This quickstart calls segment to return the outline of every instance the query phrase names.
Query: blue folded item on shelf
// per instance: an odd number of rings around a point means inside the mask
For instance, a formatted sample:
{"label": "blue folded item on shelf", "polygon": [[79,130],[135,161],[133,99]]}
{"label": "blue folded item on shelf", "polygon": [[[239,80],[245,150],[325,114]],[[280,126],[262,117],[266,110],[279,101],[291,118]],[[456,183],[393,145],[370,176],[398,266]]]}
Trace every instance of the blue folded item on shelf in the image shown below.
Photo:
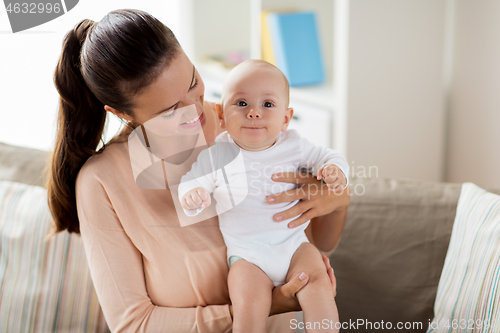
{"label": "blue folded item on shelf", "polygon": [[324,66],[316,22],[316,14],[313,12],[272,12],[267,15],[267,22],[273,50],[276,65],[285,75],[289,81],[290,87],[298,86],[311,85],[323,83],[325,79]]}

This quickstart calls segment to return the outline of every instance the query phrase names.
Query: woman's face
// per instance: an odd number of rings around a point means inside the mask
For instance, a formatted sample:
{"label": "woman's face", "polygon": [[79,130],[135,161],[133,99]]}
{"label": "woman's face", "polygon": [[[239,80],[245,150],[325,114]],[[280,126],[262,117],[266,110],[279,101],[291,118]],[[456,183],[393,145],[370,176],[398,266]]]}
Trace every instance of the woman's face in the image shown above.
{"label": "woman's face", "polygon": [[204,98],[204,84],[199,74],[191,62],[181,49],[176,56],[167,67],[163,70],[158,79],[139,94],[134,97],[134,120],[142,124],[146,123],[152,127],[161,128],[162,132],[172,135],[181,134],[190,134],[190,132],[199,132],[201,126],[205,126],[206,122],[203,106]]}

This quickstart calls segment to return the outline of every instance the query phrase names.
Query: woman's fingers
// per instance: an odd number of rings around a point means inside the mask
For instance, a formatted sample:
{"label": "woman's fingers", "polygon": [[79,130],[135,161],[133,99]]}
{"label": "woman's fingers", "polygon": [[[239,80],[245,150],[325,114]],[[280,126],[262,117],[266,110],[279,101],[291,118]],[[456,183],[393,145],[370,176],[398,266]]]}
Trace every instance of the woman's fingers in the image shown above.
{"label": "woman's fingers", "polygon": [[327,271],[328,275],[329,275],[330,279],[332,282],[333,288],[333,292],[335,298],[337,294],[336,289],[336,279],[335,277],[333,268],[330,267]]}
{"label": "woman's fingers", "polygon": [[326,268],[327,268],[327,273],[329,277],[332,284],[334,294],[334,298],[336,295],[336,280],[334,274],[333,268],[331,267],[329,258],[327,256],[323,255],[322,254],[322,258]]}
{"label": "woman's fingers", "polygon": [[326,255],[322,255],[323,262],[324,262],[327,269],[331,268],[331,267],[329,259]]}
{"label": "woman's fingers", "polygon": [[283,285],[278,286],[273,289],[272,294],[272,302],[270,311],[270,315],[293,311],[301,311],[301,307],[295,295],[309,282],[309,277],[307,273],[302,272],[289,280],[288,282]]}
{"label": "woman's fingers", "polygon": [[313,183],[317,181],[316,177],[315,177],[308,173],[285,172],[284,172],[279,172],[281,173],[276,173],[272,175],[272,180],[275,182],[283,182],[299,184],[306,184]]}
{"label": "woman's fingers", "polygon": [[304,213],[296,219],[288,223],[288,227],[291,228],[295,228],[305,223],[313,218],[317,215],[314,210],[315,209],[310,209]]}
{"label": "woman's fingers", "polygon": [[302,272],[290,280],[289,282],[282,286],[282,290],[283,294],[287,297],[296,297],[296,293],[300,291],[307,283],[309,278],[308,274],[304,272]]}
{"label": "woman's fingers", "polygon": [[274,221],[278,222],[293,218],[300,215],[304,213],[310,209],[310,204],[306,201],[299,201],[296,205],[292,207],[285,211],[275,214],[273,218],[275,220]]}
{"label": "woman's fingers", "polygon": [[268,203],[278,203],[289,202],[297,200],[301,200],[307,196],[306,189],[302,187],[299,187],[299,188],[291,190],[287,190],[287,191],[276,194],[270,195],[266,198]]}
{"label": "woman's fingers", "polygon": [[314,215],[302,216],[296,223],[299,225],[311,218],[328,214],[337,209],[348,206],[350,200],[349,187],[336,187],[331,191],[326,184],[310,174],[291,173],[281,173],[273,174],[273,181],[278,182],[286,182],[300,184],[303,186],[293,190],[289,190],[281,193],[269,195],[266,199],[268,204],[273,204],[277,203],[290,202],[296,200],[301,201],[292,209],[279,213],[274,216],[274,220],[278,222],[286,219],[293,218],[301,214],[308,212],[314,213]]}

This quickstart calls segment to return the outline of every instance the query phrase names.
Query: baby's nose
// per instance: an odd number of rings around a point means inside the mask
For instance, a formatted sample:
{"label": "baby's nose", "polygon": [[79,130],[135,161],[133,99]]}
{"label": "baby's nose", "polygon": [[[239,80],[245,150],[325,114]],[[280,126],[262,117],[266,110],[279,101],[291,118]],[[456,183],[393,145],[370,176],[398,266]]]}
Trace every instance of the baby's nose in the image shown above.
{"label": "baby's nose", "polygon": [[248,112],[247,117],[248,119],[252,119],[261,118],[261,116],[259,112],[252,109]]}

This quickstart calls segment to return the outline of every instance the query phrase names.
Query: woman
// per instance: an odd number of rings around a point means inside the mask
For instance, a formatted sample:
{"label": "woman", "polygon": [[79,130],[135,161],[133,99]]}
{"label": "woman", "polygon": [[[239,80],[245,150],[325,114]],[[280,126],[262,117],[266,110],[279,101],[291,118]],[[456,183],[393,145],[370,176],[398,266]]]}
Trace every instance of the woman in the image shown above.
{"label": "woman", "polygon": [[[170,115],[178,108],[195,104],[207,143],[212,142],[222,130],[217,122],[213,104],[203,102],[204,87],[202,80],[169,29],[149,14],[136,10],[118,10],[109,13],[98,23],[85,19],[66,35],[54,78],[60,97],[60,107],[56,145],[53,155],[48,187],[49,203],[57,231],[81,232],[94,285],[107,322],[112,331],[183,332],[230,332],[232,324],[231,307],[227,287],[226,249],[215,217],[183,228],[179,225],[170,190],[141,188],[135,184],[129,156],[127,138],[133,129],[160,114]],[[304,199],[301,203],[275,217],[276,221],[302,215],[294,222],[297,226],[314,217],[308,229],[308,239],[324,253],[332,252],[340,238],[349,202],[348,192],[338,196],[326,191],[298,191],[267,197],[269,204]],[[286,313],[300,310],[295,294],[308,283],[308,276],[306,271],[284,285],[274,289],[270,318],[268,322],[269,332],[291,332],[290,323],[294,313]],[[128,122],[123,131],[96,153],[98,145],[102,137],[107,110]],[[312,177],[297,178],[291,173],[272,180],[310,184],[321,184]],[[333,272],[325,256],[326,269],[335,288]],[[195,161],[197,156],[188,156],[186,162]]]}

